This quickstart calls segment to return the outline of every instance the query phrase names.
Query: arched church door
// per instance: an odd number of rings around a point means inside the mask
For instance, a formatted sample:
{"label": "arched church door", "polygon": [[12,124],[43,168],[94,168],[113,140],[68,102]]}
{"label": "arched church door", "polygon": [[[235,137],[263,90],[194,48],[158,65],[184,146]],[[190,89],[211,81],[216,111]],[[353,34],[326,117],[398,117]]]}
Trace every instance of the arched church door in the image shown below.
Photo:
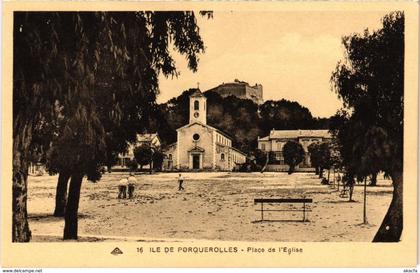
{"label": "arched church door", "polygon": [[200,155],[198,154],[193,154],[192,157],[193,169],[200,169]]}

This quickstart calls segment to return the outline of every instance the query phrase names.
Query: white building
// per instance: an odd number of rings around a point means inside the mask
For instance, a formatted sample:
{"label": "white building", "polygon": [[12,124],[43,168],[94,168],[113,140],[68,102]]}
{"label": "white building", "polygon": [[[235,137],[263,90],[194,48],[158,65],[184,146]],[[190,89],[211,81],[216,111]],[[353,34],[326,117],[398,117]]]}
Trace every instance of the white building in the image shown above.
{"label": "white building", "polygon": [[206,97],[198,90],[190,96],[189,115],[189,123],[184,126],[177,129],[177,142],[170,145],[164,151],[166,158],[164,165],[164,170],[176,169],[183,170],[187,169],[194,170],[206,169],[211,170],[232,170],[238,164],[243,164],[246,160],[246,155],[233,147],[231,138],[223,132],[211,126],[207,125],[206,120],[207,105]]}
{"label": "white building", "polygon": [[288,167],[284,162],[283,154],[282,150],[285,143],[290,140],[295,141],[301,144],[305,152],[305,156],[303,162],[299,165],[297,169],[303,169],[311,167],[310,157],[308,151],[308,146],[313,143],[323,142],[326,141],[330,141],[332,137],[328,130],[274,130],[273,128],[268,136],[262,138],[258,137],[258,148],[263,151],[268,152],[273,152],[276,163],[267,165],[267,170],[276,171],[274,170],[282,171],[287,169]]}
{"label": "white building", "polygon": [[149,134],[137,134],[135,143],[130,143],[129,142],[128,147],[126,152],[118,155],[118,160],[117,167],[127,168],[127,162],[130,160],[134,159],[134,149],[143,145],[145,145],[155,149],[159,150],[161,146],[161,141],[157,133],[153,133]]}

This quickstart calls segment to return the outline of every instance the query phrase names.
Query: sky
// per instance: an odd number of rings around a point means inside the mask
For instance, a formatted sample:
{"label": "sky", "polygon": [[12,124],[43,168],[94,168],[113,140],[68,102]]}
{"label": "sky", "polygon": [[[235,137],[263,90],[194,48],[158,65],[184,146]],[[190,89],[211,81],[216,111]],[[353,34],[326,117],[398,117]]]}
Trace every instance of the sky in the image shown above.
{"label": "sky", "polygon": [[199,86],[201,91],[205,91],[222,83],[232,82],[236,79],[247,82],[251,85],[258,83],[263,85],[263,101],[285,99],[298,102],[309,109],[314,117],[330,117],[341,107],[341,103],[331,88],[330,78],[339,60],[344,58],[344,49],[341,42],[342,37],[354,33],[362,33],[365,29],[374,30],[381,27],[381,18],[387,13],[383,11],[368,11],[364,12],[348,11],[322,11],[312,12],[304,11],[274,12],[234,11],[214,12],[213,20],[198,16],[197,21],[200,28],[200,34],[206,47],[205,53],[200,55],[198,71],[194,73],[188,69],[185,58],[172,50],[173,55],[180,75],[176,78],[159,76],[159,83],[160,93],[157,100],[160,104],[179,95],[185,90]]}

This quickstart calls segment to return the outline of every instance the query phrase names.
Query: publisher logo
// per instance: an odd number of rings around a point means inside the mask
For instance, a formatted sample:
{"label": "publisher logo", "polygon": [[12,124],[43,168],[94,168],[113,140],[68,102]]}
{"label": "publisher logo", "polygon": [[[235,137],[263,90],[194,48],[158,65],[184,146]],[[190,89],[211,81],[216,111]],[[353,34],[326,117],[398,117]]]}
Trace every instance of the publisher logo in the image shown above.
{"label": "publisher logo", "polygon": [[111,251],[111,254],[116,256],[117,255],[123,254],[123,252],[117,247],[115,248]]}

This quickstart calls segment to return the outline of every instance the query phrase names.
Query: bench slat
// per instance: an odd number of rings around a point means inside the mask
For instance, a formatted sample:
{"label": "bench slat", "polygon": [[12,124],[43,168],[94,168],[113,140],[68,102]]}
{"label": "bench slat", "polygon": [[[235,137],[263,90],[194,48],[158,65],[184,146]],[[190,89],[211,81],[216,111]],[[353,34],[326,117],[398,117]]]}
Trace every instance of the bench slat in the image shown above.
{"label": "bench slat", "polygon": [[258,212],[265,211],[263,212],[276,211],[283,212],[287,211],[290,212],[295,211],[299,211],[304,212],[302,211],[308,212],[312,212],[312,210],[310,209],[304,209],[306,210],[301,209],[287,210],[275,210],[266,209],[262,210],[254,210],[256,211],[260,211]]}
{"label": "bench slat", "polygon": [[254,199],[254,203],[312,203],[313,200],[310,198],[291,198],[287,199]]}

